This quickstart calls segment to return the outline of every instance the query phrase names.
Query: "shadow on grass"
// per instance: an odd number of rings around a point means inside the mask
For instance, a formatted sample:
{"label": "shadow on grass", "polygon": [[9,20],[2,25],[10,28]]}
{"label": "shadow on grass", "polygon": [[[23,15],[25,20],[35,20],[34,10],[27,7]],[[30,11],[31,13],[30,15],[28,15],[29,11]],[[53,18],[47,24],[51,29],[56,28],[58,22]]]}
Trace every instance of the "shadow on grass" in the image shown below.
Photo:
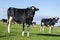
{"label": "shadow on grass", "polygon": [[0,34],[0,38],[4,37],[8,37],[15,36],[18,34],[16,33],[10,32],[12,33],[7,33],[3,34],[5,33]]}
{"label": "shadow on grass", "polygon": [[0,35],[0,38],[4,37],[8,37],[13,36],[15,35]]}
{"label": "shadow on grass", "polygon": [[37,34],[37,35],[41,36],[39,35],[45,36],[49,36],[56,37],[60,37],[60,35],[58,34]]}
{"label": "shadow on grass", "polygon": [[[22,36],[22,33],[20,32],[10,32],[12,33],[7,33],[3,34],[5,33],[1,34],[0,33],[0,38],[9,37],[7,38],[14,36]],[[27,36],[27,33],[24,33],[24,37]]]}

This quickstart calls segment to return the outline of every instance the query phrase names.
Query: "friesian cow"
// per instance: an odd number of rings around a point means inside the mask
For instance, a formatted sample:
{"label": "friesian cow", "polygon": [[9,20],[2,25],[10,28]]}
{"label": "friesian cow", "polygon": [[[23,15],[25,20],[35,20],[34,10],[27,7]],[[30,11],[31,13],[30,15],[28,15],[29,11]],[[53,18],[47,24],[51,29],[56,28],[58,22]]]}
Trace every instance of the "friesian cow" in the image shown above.
{"label": "friesian cow", "polygon": [[2,19],[3,24],[4,22],[7,23],[7,19]]}
{"label": "friesian cow", "polygon": [[38,11],[39,9],[33,6],[29,7],[23,9],[15,8],[12,7],[8,8],[7,14],[8,16],[8,22],[7,20],[8,24],[8,33],[10,33],[10,25],[12,20],[16,21],[18,23],[22,23],[23,27],[22,37],[23,35],[24,37],[24,31],[25,23],[28,25],[27,28],[28,29],[27,36],[29,36],[30,24],[32,23],[34,15],[35,15],[35,11]]}
{"label": "friesian cow", "polygon": [[[7,23],[7,19],[2,19],[3,24],[4,22]],[[15,24],[15,21],[12,21],[12,24]]]}
{"label": "friesian cow", "polygon": [[36,22],[33,22],[30,24],[35,25],[36,25]]}
{"label": "friesian cow", "polygon": [[45,18],[41,20],[41,26],[40,31],[44,31],[45,25],[47,27],[48,25],[49,29],[49,33],[52,33],[54,25],[55,25],[55,22],[56,24],[59,18],[55,17],[56,18]]}

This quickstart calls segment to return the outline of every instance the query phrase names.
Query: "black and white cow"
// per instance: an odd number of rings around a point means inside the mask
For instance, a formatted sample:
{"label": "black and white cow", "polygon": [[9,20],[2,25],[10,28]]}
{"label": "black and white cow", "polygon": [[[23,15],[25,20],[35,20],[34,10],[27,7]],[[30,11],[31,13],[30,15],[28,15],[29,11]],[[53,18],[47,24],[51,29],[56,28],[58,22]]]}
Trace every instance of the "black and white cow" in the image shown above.
{"label": "black and white cow", "polygon": [[36,25],[36,22],[33,22],[30,24],[35,25]]}
{"label": "black and white cow", "polygon": [[8,33],[10,33],[10,25],[12,20],[13,20],[18,23],[22,23],[23,27],[22,37],[23,35],[24,37],[24,29],[25,25],[24,24],[26,23],[28,25],[27,28],[28,29],[27,36],[29,36],[30,24],[32,23],[34,15],[35,15],[35,11],[38,11],[39,9],[33,6],[23,9],[15,8],[12,7],[8,8],[7,14],[8,16],[8,22],[7,20],[8,24]]}
{"label": "black and white cow", "polygon": [[44,31],[45,25],[47,27],[48,25],[49,29],[49,33],[50,33],[53,31],[53,27],[55,24],[55,22],[56,24],[59,18],[55,17],[56,18],[43,18],[41,21],[41,26],[40,31]]}
{"label": "black and white cow", "polygon": [[7,19],[2,19],[3,24],[4,22],[7,23]]}
{"label": "black and white cow", "polygon": [[[4,23],[7,23],[7,19],[2,19],[3,24]],[[15,21],[12,21],[12,24],[15,24]]]}

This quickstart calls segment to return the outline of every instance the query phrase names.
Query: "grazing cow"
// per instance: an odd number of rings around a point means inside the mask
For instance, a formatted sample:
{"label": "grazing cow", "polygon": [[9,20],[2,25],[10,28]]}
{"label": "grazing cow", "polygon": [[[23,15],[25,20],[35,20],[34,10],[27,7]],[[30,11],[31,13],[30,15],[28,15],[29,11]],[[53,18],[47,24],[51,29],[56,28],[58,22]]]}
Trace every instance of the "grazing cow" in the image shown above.
{"label": "grazing cow", "polygon": [[32,22],[31,24],[31,28],[32,26],[35,27],[36,27],[36,22]]}
{"label": "grazing cow", "polygon": [[[3,24],[4,22],[7,23],[7,19],[2,19]],[[12,21],[12,24],[15,24],[15,21]]]}
{"label": "grazing cow", "polygon": [[5,23],[3,22],[7,23],[7,19],[2,19],[3,23]]}
{"label": "grazing cow", "polygon": [[55,17],[56,18],[49,18],[45,19],[47,18],[41,20],[41,26],[40,31],[44,31],[45,25],[46,27],[49,26],[49,33],[51,33],[53,29],[53,27],[55,24],[55,22],[56,24],[59,18]]}
{"label": "grazing cow", "polygon": [[30,24],[35,25],[36,25],[36,22],[33,22]]}
{"label": "grazing cow", "polygon": [[22,23],[23,27],[22,37],[23,35],[24,37],[24,31],[25,23],[28,25],[27,28],[28,29],[27,36],[29,36],[30,24],[32,23],[35,12],[36,11],[40,10],[39,9],[33,6],[23,9],[15,8],[12,7],[8,8],[7,14],[8,16],[8,22],[7,20],[8,24],[8,33],[10,33],[10,25],[12,20],[13,20],[18,23]]}

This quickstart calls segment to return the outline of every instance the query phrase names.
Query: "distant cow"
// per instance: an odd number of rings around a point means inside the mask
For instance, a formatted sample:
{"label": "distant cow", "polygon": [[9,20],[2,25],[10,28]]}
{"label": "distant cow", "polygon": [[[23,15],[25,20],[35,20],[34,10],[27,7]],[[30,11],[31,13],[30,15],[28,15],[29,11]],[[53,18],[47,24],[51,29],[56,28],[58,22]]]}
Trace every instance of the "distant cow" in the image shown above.
{"label": "distant cow", "polygon": [[13,20],[18,23],[20,24],[21,22],[23,25],[23,29],[22,36],[24,36],[24,30],[25,24],[24,26],[25,23],[28,24],[28,28],[27,26],[28,30],[27,35],[28,37],[29,35],[30,24],[32,23],[34,15],[35,15],[35,11],[38,11],[39,9],[33,6],[30,7],[22,9],[10,7],[10,9],[9,7],[7,12],[8,18],[8,33],[10,33],[10,25],[12,20]]}
{"label": "distant cow", "polygon": [[55,24],[55,22],[56,24],[59,18],[55,17],[56,18],[45,18],[41,20],[41,26],[40,31],[44,31],[45,25],[46,27],[49,26],[49,33],[51,33],[53,29],[53,27]]}
{"label": "distant cow", "polygon": [[7,23],[7,19],[2,19],[3,24],[4,22]]}
{"label": "distant cow", "polygon": [[[4,22],[7,23],[7,19],[2,19],[3,24]],[[12,24],[15,24],[15,21],[12,21]]]}
{"label": "distant cow", "polygon": [[35,25],[36,25],[36,22],[33,22],[30,24]]}

